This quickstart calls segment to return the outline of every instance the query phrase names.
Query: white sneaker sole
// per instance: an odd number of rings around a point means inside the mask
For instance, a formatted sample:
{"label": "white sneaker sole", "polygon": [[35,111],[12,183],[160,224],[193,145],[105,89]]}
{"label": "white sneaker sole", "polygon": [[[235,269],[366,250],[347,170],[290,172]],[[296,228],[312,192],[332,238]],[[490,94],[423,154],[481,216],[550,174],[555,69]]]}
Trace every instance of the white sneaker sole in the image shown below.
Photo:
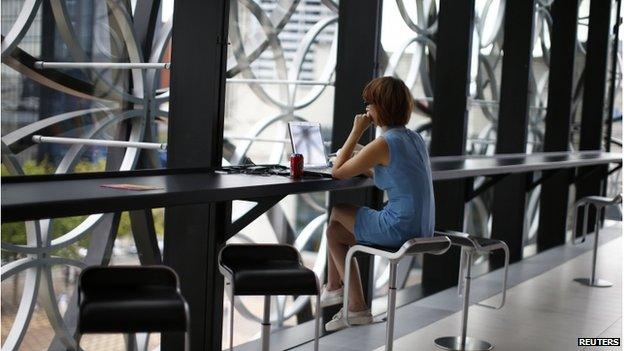
{"label": "white sneaker sole", "polygon": [[[357,325],[365,325],[372,324],[373,320],[372,316],[368,315],[369,316],[361,316],[349,317],[350,324],[354,326]],[[348,326],[341,320],[338,321],[332,321],[328,322],[325,326],[326,331],[331,332],[341,330],[346,328]]]}
{"label": "white sneaker sole", "polygon": [[342,304],[343,300],[343,295],[338,295],[340,296],[332,296],[331,298],[323,299],[321,301],[321,307],[323,308],[336,305]]}

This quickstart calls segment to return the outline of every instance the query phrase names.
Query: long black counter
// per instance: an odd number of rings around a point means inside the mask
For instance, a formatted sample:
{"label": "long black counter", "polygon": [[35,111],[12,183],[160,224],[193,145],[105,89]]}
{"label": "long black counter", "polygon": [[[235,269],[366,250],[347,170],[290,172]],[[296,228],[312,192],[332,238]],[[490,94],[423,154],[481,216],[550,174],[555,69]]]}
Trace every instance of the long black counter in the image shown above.
{"label": "long black counter", "polygon": [[[115,212],[147,208],[153,208],[225,201],[263,198],[310,192],[338,190],[371,186],[373,180],[361,177],[344,180],[321,178],[293,180],[288,177],[240,174],[220,174],[207,169],[189,170],[163,169],[126,172],[16,177],[3,177],[1,194],[2,222],[71,216],[95,213]],[[621,154],[596,152],[576,153],[546,153],[527,155],[498,155],[494,157],[468,156],[435,157],[431,159],[433,180],[443,180],[578,167],[622,162]],[[134,184],[158,187],[163,189],[140,191],[114,189],[102,187],[103,184]]]}

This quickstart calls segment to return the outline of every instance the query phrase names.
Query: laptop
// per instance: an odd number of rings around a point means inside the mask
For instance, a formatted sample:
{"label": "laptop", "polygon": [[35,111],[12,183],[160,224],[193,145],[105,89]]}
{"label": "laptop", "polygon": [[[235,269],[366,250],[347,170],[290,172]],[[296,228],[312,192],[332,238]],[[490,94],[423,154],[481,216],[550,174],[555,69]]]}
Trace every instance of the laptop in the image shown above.
{"label": "laptop", "polygon": [[326,152],[321,133],[321,123],[293,121],[288,123],[291,145],[294,153],[302,154],[304,161],[304,171],[309,171],[319,173],[327,174],[331,175],[331,167]]}

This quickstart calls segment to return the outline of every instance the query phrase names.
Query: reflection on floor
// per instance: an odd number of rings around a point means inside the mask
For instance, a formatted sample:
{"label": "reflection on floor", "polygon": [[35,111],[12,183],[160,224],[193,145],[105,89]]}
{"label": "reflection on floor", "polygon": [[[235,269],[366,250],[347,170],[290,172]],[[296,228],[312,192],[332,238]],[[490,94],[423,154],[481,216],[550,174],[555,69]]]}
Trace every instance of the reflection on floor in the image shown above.
{"label": "reflection on floor", "polygon": [[[610,288],[590,288],[574,282],[573,278],[589,276],[591,266],[593,237],[581,246],[567,245],[555,248],[510,266],[510,287],[505,308],[495,311],[474,306],[470,308],[468,335],[492,342],[496,350],[516,351],[533,350],[591,350],[577,346],[577,337],[622,337],[622,249],[621,224],[601,230],[601,245],[598,258],[598,276],[615,284]],[[456,289],[452,288],[420,300],[397,310],[394,350],[437,350],[432,341],[441,336],[457,335],[460,331],[460,301],[456,294]],[[370,326],[351,328],[321,338],[321,350],[384,350],[385,323],[379,323]],[[495,304],[501,296],[497,293],[502,272],[496,271],[473,280],[472,300]],[[309,343],[294,350],[312,350]],[[621,350],[621,348],[600,347],[595,350]]]}

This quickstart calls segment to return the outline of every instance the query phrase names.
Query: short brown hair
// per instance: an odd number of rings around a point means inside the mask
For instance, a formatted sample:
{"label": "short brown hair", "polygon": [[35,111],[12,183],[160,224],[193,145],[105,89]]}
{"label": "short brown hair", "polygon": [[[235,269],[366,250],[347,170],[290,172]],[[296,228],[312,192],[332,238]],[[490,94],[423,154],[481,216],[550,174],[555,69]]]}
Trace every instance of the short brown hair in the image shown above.
{"label": "short brown hair", "polygon": [[402,80],[389,76],[374,79],[367,84],[363,91],[362,97],[367,104],[372,104],[376,105],[379,115],[380,123],[384,126],[391,126],[406,125],[410,119],[414,104],[412,94]]}

